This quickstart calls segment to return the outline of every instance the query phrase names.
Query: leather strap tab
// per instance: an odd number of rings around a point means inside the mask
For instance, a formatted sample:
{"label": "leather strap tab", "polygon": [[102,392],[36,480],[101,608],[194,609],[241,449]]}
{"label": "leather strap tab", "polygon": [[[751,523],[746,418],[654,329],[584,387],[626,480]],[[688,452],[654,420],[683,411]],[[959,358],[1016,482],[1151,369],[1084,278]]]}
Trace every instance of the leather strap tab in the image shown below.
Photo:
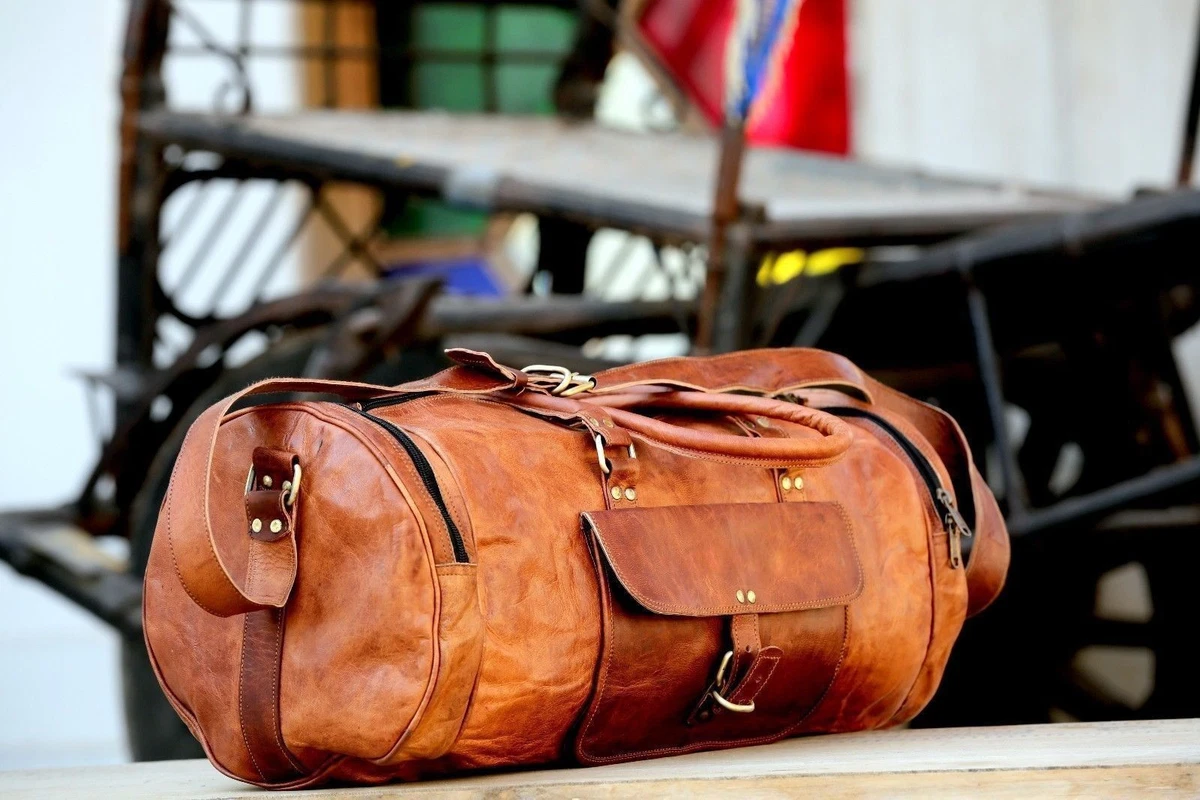
{"label": "leather strap tab", "polygon": [[748,665],[756,659],[761,648],[758,614],[738,614],[731,617],[730,630],[734,656],[730,673],[731,677],[726,686],[732,686],[737,677],[745,671]]}
{"label": "leather strap tab", "polygon": [[735,705],[744,705],[752,703],[766,685],[783,656],[781,648],[774,646],[769,646],[757,652],[743,678],[734,685],[730,693],[725,698]]}
{"label": "leather strap tab", "polygon": [[294,524],[294,506],[289,504],[289,497],[294,504],[296,495],[291,482],[298,459],[295,454],[271,448],[259,447],[253,451],[251,479],[245,499],[248,531],[251,537],[264,542],[273,542],[291,534]]}
{"label": "leather strap tab", "polygon": [[282,609],[267,609],[246,614],[244,618],[239,684],[238,712],[242,735],[253,765],[264,782],[279,783],[302,776],[305,770],[283,743],[279,709],[279,679],[281,666],[285,613]]}
{"label": "leather strap tab", "polygon": [[247,579],[241,582],[234,578],[222,559],[219,543],[212,529],[210,506],[213,462],[220,428],[226,414],[238,400],[252,395],[285,392],[306,392],[338,395],[347,400],[365,400],[396,395],[395,389],[356,383],[299,379],[275,379],[258,383],[228,397],[204,411],[191,427],[181,449],[164,506],[168,546],[178,575],[185,590],[198,605],[214,615],[229,616],[269,608],[282,608],[290,595],[297,571],[297,556],[294,525],[272,542],[249,538]]}
{"label": "leather strap tab", "polygon": [[505,393],[519,393],[527,386],[528,376],[522,371],[499,364],[489,354],[462,348],[446,349],[445,354],[459,365],[445,370],[427,378],[406,383],[395,387],[396,391],[410,392],[437,391],[460,394],[485,395]]}

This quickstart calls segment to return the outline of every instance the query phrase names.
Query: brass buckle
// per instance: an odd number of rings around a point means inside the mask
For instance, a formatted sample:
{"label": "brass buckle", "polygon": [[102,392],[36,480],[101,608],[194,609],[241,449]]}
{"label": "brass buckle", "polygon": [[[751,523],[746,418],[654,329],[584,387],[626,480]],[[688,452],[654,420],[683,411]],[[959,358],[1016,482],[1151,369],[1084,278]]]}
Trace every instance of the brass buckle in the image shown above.
{"label": "brass buckle", "polygon": [[716,687],[722,685],[726,671],[734,655],[733,651],[729,650],[723,657],[717,673],[715,684],[711,692],[715,700],[724,708],[732,712],[739,713],[752,713],[755,709],[755,705],[753,701],[746,704],[741,704],[733,703],[722,696]]}
{"label": "brass buckle", "polygon": [[537,364],[526,366],[522,371],[528,375],[532,384],[546,388],[550,395],[568,397],[594,389],[596,385],[595,379],[589,375],[585,375],[571,371],[562,366]]}
{"label": "brass buckle", "polygon": [[[293,466],[293,475],[290,482],[284,482],[289,485],[282,487],[285,491],[284,501],[285,505],[289,507],[294,504],[299,489],[302,476],[302,470],[298,460]],[[249,494],[255,482],[256,472],[252,463],[245,482],[244,494]]]}
{"label": "brass buckle", "polygon": [[[605,455],[604,442],[603,437],[599,434],[595,434],[594,439],[599,465],[601,470],[604,475],[610,474],[611,468],[608,460]],[[636,450],[631,440],[628,450],[629,457],[633,459],[637,458]]]}

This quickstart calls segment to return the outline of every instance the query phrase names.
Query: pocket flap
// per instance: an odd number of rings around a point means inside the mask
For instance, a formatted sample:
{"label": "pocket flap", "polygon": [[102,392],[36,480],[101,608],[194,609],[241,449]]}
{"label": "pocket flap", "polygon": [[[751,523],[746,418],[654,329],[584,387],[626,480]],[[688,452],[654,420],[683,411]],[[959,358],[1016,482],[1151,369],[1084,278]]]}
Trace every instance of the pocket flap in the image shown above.
{"label": "pocket flap", "polygon": [[[604,556],[620,584],[643,607],[658,614],[682,616],[715,616],[792,611],[847,604],[862,592],[862,571],[849,523],[838,503],[805,502],[801,503],[725,504],[639,508],[589,512],[582,515],[596,537]],[[746,602],[737,600],[739,590]],[[748,602],[751,591],[756,602]]]}

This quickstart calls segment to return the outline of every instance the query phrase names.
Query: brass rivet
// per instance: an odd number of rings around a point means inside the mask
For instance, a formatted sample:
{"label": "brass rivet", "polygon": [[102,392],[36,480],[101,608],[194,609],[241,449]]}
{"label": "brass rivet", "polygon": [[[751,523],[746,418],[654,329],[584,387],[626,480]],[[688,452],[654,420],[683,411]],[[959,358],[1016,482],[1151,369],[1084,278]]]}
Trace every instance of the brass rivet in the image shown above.
{"label": "brass rivet", "polygon": [[637,496],[635,488],[631,487],[627,487],[624,492],[625,498],[630,501],[635,501]]}
{"label": "brass rivet", "polygon": [[804,485],[804,480],[798,476],[793,479],[793,485],[796,490],[801,490]]}
{"label": "brass rivet", "polygon": [[746,595],[748,602],[752,604],[756,603],[756,594],[753,590],[749,590]]}
{"label": "brass rivet", "polygon": [[269,476],[263,476],[262,483],[264,487],[269,488],[273,485],[273,479]]}
{"label": "brass rivet", "polygon": [[280,519],[276,519],[271,521],[270,526],[270,531],[273,533],[279,533],[282,529],[283,525]]}
{"label": "brass rivet", "polygon": [[743,591],[739,589],[736,592],[736,598],[739,603],[745,603],[746,599],[745,595]]}
{"label": "brass rivet", "polygon": [[791,491],[793,484],[792,479],[786,475],[781,478],[781,484],[783,491]]}
{"label": "brass rivet", "polygon": [[286,480],[282,483],[281,490],[286,493],[290,491],[292,485],[290,480]]}
{"label": "brass rivet", "polygon": [[611,489],[611,495],[614,500],[620,500],[622,495],[621,487],[617,486],[613,486]]}
{"label": "brass rivet", "polygon": [[256,533],[261,531],[262,527],[262,520],[258,518],[254,518],[251,523],[251,530]]}
{"label": "brass rivet", "polygon": [[614,424],[612,420],[610,419],[605,419],[604,422],[604,426],[608,428],[613,428]]}

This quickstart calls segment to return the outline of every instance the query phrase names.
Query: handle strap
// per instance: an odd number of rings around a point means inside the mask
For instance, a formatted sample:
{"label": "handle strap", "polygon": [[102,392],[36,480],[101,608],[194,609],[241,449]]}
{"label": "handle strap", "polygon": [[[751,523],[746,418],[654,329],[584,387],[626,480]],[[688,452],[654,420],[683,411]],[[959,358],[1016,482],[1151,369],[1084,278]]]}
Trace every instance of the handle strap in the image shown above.
{"label": "handle strap", "polygon": [[[586,405],[602,405],[616,423],[667,449],[695,458],[782,468],[823,465],[833,462],[848,450],[853,440],[849,426],[839,418],[815,409],[752,395],[714,394],[691,391],[669,391],[649,394],[603,395],[582,400]],[[633,408],[661,408],[700,411],[765,418],[798,424],[815,431],[819,437],[789,438],[765,438],[713,433],[669,424],[653,418],[626,410]]]}
{"label": "handle strap", "polygon": [[250,567],[244,580],[236,579],[222,559],[212,527],[210,508],[213,462],[220,426],[230,408],[241,399],[260,394],[295,392],[335,394],[349,400],[363,400],[395,395],[395,389],[350,382],[297,379],[273,379],[254,384],[214,405],[201,414],[187,434],[173,473],[160,524],[164,527],[176,571],[186,591],[198,605],[216,616],[228,616],[285,605],[296,576],[297,556],[294,528],[290,527],[285,535],[271,542],[247,536]]}

